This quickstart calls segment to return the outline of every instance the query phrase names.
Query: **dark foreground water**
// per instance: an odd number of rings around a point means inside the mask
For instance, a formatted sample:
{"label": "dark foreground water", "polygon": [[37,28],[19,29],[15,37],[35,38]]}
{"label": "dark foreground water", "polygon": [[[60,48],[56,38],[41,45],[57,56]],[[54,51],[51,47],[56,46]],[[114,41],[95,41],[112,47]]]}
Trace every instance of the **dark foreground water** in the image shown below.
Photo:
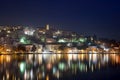
{"label": "dark foreground water", "polygon": [[16,55],[0,55],[0,80],[120,80],[120,54],[18,54]]}

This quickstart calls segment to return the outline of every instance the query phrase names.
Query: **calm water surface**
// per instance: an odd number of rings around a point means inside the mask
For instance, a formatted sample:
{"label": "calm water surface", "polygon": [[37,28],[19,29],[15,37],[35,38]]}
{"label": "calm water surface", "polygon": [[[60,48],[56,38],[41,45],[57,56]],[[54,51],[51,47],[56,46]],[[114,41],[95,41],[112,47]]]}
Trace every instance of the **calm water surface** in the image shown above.
{"label": "calm water surface", "polygon": [[0,55],[0,80],[120,80],[120,54],[18,54],[16,55]]}

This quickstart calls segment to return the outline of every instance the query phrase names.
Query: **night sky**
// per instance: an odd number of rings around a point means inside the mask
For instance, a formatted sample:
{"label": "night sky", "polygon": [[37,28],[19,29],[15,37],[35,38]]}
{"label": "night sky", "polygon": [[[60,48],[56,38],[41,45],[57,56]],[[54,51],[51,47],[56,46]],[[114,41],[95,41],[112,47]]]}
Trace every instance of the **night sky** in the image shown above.
{"label": "night sky", "polygon": [[118,0],[0,0],[0,25],[15,25],[34,26],[43,26],[47,24],[50,24],[51,26],[55,26],[58,28],[73,31],[81,34],[90,35],[96,34],[99,37],[103,37],[120,40],[120,1]]}

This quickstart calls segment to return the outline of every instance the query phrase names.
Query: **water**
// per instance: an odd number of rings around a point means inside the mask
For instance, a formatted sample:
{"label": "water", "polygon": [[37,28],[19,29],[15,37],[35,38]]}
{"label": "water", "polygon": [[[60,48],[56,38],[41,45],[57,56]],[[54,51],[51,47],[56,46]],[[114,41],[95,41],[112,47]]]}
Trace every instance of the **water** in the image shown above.
{"label": "water", "polygon": [[116,80],[120,80],[120,54],[18,54],[14,55],[13,54],[9,55],[0,55],[0,80]]}

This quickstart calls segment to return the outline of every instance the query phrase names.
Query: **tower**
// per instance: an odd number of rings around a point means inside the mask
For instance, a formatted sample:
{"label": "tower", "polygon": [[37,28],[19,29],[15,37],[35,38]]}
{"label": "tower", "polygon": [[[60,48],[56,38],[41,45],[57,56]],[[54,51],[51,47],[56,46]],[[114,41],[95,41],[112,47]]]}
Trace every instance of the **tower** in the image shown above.
{"label": "tower", "polygon": [[46,30],[49,30],[49,24],[46,25]]}

